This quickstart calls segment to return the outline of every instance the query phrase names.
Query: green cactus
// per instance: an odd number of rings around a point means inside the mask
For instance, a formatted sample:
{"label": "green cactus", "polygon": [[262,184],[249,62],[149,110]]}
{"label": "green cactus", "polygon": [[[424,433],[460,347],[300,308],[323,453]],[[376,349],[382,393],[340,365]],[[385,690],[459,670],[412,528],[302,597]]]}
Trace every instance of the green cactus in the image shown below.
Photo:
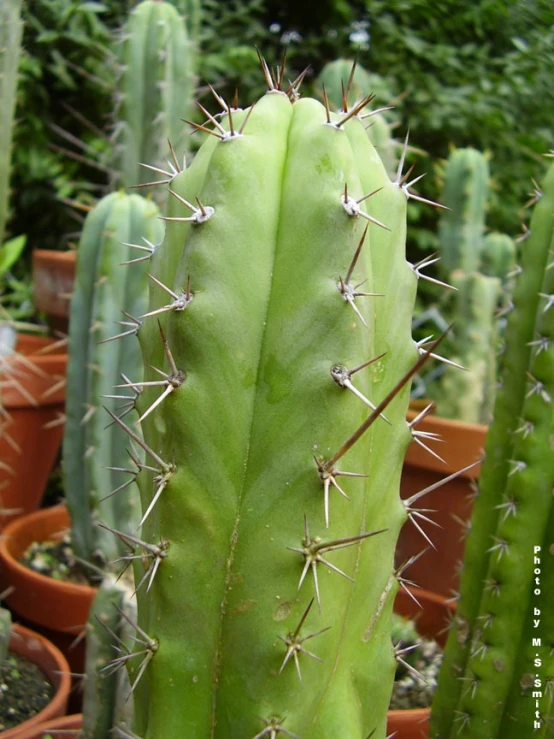
{"label": "green cactus", "polygon": [[406,215],[409,185],[389,178],[358,117],[368,99],[346,113],[334,114],[314,99],[298,99],[295,83],[286,95],[281,89],[282,74],[276,79],[263,64],[270,91],[247,111],[226,110],[189,168],[173,180],[166,239],[151,257],[150,307],[138,332],[144,363],[144,390],[137,402],[143,438],[133,423],[111,417],[147,455],[138,477],[143,515],[134,559],[138,601],[137,648],[127,660],[135,690],[135,730],[145,739],[224,737],[383,738],[395,667],[389,624],[398,580],[392,563],[399,529],[414,512],[413,501],[401,502],[398,493],[403,457],[414,432],[406,422],[410,378],[429,356],[411,340],[411,321],[418,274],[405,258]]}
{"label": "green cactus", "polygon": [[[325,64],[317,82],[318,89],[324,89],[326,96],[334,110],[340,111],[344,109],[344,100],[350,108],[363,98],[370,96],[388,104],[392,96],[383,79],[380,75],[370,73],[355,61],[341,59]],[[399,144],[391,137],[391,126],[382,113],[368,109],[365,113],[368,117],[365,125],[369,139],[378,153],[390,177],[394,178],[397,173]]]}
{"label": "green cactus", "polygon": [[552,455],[554,379],[554,270],[550,269],[554,234],[554,166],[549,167],[541,196],[536,204],[513,298],[514,309],[508,318],[500,388],[497,395],[493,420],[487,437],[486,452],[465,553],[457,612],[447,646],[434,705],[430,735],[434,739],[519,739],[524,736],[551,737],[554,714],[552,687],[554,676],[554,588],[554,498],[554,459]]}
{"label": "green cactus", "polygon": [[488,159],[483,153],[471,148],[454,150],[449,156],[444,175],[444,186],[441,201],[449,210],[443,212],[439,223],[440,263],[442,274],[447,277],[452,271],[460,269],[467,273],[478,272],[481,260],[481,252],[485,228],[485,221],[490,179]]}
{"label": "green cactus", "polygon": [[[118,323],[123,322],[123,334],[134,334],[141,320],[126,319],[122,311],[136,317],[145,312],[147,290],[144,284],[144,262],[121,268],[121,263],[142,256],[131,245],[135,244],[147,252],[161,240],[163,232],[156,205],[138,195],[128,195],[118,192],[104,197],[87,216],[79,245],[76,276],[76,287],[71,301],[66,394],[66,418],[63,446],[65,492],[72,523],[72,543],[75,553],[84,560],[105,562],[116,557],[119,550],[112,534],[95,526],[98,519],[111,526],[128,531],[138,516],[138,493],[132,493],[132,479],[138,470],[128,452],[129,447],[101,409],[102,404],[119,414],[126,405],[133,408],[133,387],[114,391],[114,386],[125,385],[130,374],[135,377],[140,355],[133,340],[101,343],[113,335]],[[118,495],[109,494],[129,480],[129,475],[120,470],[130,470],[131,484]],[[130,400],[118,399],[114,396],[130,396]]]}
{"label": "green cactus", "polygon": [[[169,181],[174,174],[182,169],[187,146],[188,135],[183,120],[190,116],[194,84],[195,43],[189,39],[186,22],[172,4],[158,0],[143,0],[131,12],[122,34],[121,45],[121,78],[118,85],[114,143],[115,185],[126,187],[140,185],[165,177]],[[199,0],[187,2],[194,25],[198,25]]]}
{"label": "green cactus", "polygon": [[90,612],[86,630],[86,674],[83,701],[83,724],[82,731],[83,739],[105,739],[116,726],[131,726],[133,704],[127,674],[124,670],[114,671],[112,660],[117,660],[120,655],[129,652],[132,647],[133,631],[130,625],[136,618],[136,609],[129,593],[121,584],[114,582],[112,578],[106,577],[97,592]]}
{"label": "green cactus", "polygon": [[485,236],[485,220],[489,187],[489,169],[487,156],[478,151],[470,148],[454,150],[448,159],[442,202],[450,209],[443,212],[439,223],[440,259],[440,278],[458,290],[442,313],[448,312],[449,320],[453,321],[456,340],[456,356],[451,359],[464,367],[467,371],[447,370],[438,384],[429,391],[437,405],[437,411],[441,416],[471,423],[488,424],[495,396],[498,340],[498,311],[509,302],[510,286],[509,279],[515,265],[515,245],[512,239],[504,234],[492,233]]}
{"label": "green cactus", "polygon": [[4,236],[8,214],[12,137],[16,98],[17,78],[18,65],[22,33],[21,0],[4,0],[0,6],[0,179],[0,244]]}
{"label": "green cactus", "polygon": [[8,656],[9,646],[11,636],[11,616],[10,611],[0,606],[0,668]]}

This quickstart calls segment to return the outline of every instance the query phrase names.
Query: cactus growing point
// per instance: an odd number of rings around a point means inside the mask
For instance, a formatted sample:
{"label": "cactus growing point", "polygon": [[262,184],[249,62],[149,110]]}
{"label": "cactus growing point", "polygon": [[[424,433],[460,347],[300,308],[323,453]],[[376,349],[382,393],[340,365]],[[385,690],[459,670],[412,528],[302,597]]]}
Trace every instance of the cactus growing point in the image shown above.
{"label": "cactus growing point", "polygon": [[[391,182],[358,117],[368,100],[339,115],[312,99],[299,99],[296,83],[283,92],[283,70],[275,77],[262,62],[270,91],[249,110],[225,109],[189,169],[172,180],[165,241],[150,259],[150,306],[138,331],[144,362],[144,389],[137,401],[146,459],[138,475],[143,515],[134,564],[138,603],[137,648],[126,660],[135,686],[136,730],[145,739],[260,737],[383,737],[395,666],[389,623],[398,582],[393,563],[397,535],[405,520],[420,515],[415,500],[402,503],[398,493],[403,456],[414,432],[406,421],[410,379],[428,357],[411,339],[411,319],[419,273],[405,259],[407,199],[413,196],[400,171]],[[137,428],[112,414],[113,420],[138,444]]]}

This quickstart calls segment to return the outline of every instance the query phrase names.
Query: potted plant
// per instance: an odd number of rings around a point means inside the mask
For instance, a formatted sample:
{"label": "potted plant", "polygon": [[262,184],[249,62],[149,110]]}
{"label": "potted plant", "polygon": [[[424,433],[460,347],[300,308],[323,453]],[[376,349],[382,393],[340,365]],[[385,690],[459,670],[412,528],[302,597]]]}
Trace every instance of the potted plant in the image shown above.
{"label": "potted plant", "polygon": [[[488,157],[473,149],[458,149],[451,153],[445,171],[445,184],[442,200],[450,209],[441,214],[439,229],[440,254],[438,283],[456,288],[447,302],[442,300],[441,314],[447,313],[453,324],[455,349],[445,370],[438,380],[429,385],[428,398],[419,409],[410,411],[407,419],[419,429],[420,435],[408,449],[402,481],[402,496],[409,499],[417,490],[431,486],[446,475],[454,474],[482,457],[488,423],[492,410],[496,387],[499,312],[509,304],[515,260],[515,244],[508,236],[493,232],[485,234],[485,220],[489,183]],[[457,590],[459,565],[463,555],[466,527],[472,508],[472,482],[479,477],[479,465],[452,479],[447,486],[429,494],[426,499],[428,509],[438,512],[431,517],[436,525],[426,533],[416,527],[405,527],[399,539],[398,560],[412,556],[425,547],[425,538],[432,543],[414,566],[412,573],[414,580],[424,588],[449,596]],[[423,260],[418,271],[430,264],[429,260]]]}
{"label": "potted plant", "polygon": [[[6,709],[11,709],[11,714],[2,712],[3,721],[7,723],[0,732],[1,739],[15,739],[44,721],[64,715],[68,700],[71,681],[68,663],[57,648],[42,636],[20,625],[12,624],[9,612],[0,607],[0,668],[5,667],[2,672],[3,682],[2,688],[3,696],[2,706]],[[52,698],[46,702],[41,694],[43,689],[39,684],[37,694],[37,676],[31,671],[25,669],[25,662],[37,667],[52,687]],[[28,718],[18,723],[14,723],[17,716],[29,714]],[[24,692],[19,682],[24,679],[28,680]],[[44,706],[37,711],[32,709],[35,704]]]}

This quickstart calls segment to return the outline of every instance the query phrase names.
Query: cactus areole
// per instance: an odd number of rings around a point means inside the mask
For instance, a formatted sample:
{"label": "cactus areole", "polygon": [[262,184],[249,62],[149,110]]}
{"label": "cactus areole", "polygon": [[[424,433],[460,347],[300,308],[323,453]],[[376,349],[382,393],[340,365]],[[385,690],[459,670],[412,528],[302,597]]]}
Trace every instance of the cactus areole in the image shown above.
{"label": "cactus areole", "polygon": [[285,736],[306,739],[383,739],[396,662],[390,638],[390,618],[398,581],[392,562],[398,533],[410,513],[398,495],[401,465],[413,432],[405,422],[410,378],[424,360],[411,337],[411,320],[418,275],[405,258],[406,209],[410,193],[401,174],[391,182],[357,115],[361,107],[335,115],[315,99],[299,99],[295,83],[288,92],[263,64],[270,91],[249,110],[230,108],[201,127],[209,134],[190,168],[173,179],[165,240],[149,259],[150,303],[138,333],[146,371],[138,404],[142,434],[133,420],[118,423],[147,454],[138,478],[142,501],[140,556],[134,561],[138,603],[137,647],[127,661],[135,696],[135,733],[145,739],[250,739]]}

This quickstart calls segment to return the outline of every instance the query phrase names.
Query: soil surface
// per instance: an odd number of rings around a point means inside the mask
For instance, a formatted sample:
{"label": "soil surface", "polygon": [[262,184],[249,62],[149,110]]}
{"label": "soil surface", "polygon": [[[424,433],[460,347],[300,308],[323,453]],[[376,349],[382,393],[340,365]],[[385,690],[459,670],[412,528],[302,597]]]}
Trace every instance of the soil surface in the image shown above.
{"label": "soil surface", "polygon": [[30,569],[57,580],[68,581],[76,584],[94,587],[98,585],[102,578],[101,573],[77,559],[72,550],[69,531],[63,537],[52,541],[38,542],[31,544],[21,559],[21,563]]}
{"label": "soil surface", "polygon": [[[430,707],[437,684],[437,680],[443,656],[442,650],[436,642],[418,638],[415,643],[416,647],[412,653],[403,655],[403,659],[410,664],[411,670],[401,664],[398,665],[392,696],[389,709],[393,710],[404,709],[425,708]],[[420,678],[413,670],[421,674]]]}
{"label": "soil surface", "polygon": [[12,728],[31,718],[44,708],[51,700],[54,694],[54,688],[44,674],[38,667],[19,655],[10,654],[0,669],[0,732]]}

